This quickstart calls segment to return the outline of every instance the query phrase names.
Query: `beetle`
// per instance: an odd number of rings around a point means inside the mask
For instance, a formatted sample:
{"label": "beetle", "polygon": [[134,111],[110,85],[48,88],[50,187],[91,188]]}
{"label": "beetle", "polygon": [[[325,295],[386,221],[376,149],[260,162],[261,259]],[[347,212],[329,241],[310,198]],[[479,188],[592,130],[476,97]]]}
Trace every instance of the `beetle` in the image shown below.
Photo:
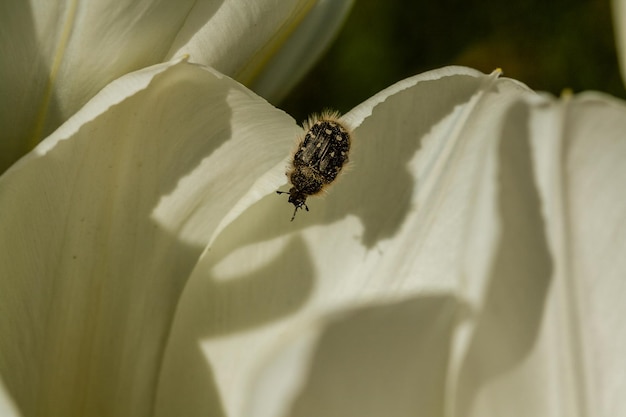
{"label": "beetle", "polygon": [[338,112],[326,111],[319,115],[313,115],[302,125],[306,133],[298,139],[298,144],[293,154],[290,167],[286,173],[292,186],[288,192],[277,191],[278,194],[289,194],[288,202],[294,205],[295,209],[291,221],[295,218],[298,209],[304,208],[309,211],[306,201],[307,197],[319,194],[335,181],[340,172],[347,162],[352,140],[352,133],[346,123],[341,120]]}

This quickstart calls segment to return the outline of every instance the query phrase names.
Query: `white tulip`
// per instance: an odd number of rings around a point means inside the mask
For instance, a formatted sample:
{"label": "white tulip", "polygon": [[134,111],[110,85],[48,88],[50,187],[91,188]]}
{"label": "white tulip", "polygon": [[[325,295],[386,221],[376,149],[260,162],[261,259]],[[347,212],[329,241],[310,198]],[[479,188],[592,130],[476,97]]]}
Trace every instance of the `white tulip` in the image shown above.
{"label": "white tulip", "polygon": [[[287,186],[285,171],[300,128],[293,119],[238,82],[196,59],[192,43],[175,50],[190,57],[170,60],[120,76],[94,95],[67,92],[77,109],[60,127],[0,176],[0,415],[5,416],[223,416],[227,417],[342,416],[625,416],[626,315],[626,197],[626,103],[598,92],[557,98],[534,92],[516,81],[462,67],[446,67],[400,81],[342,116],[353,129],[352,169],[340,176],[324,198],[308,198],[309,209],[290,221],[294,207],[274,192]],[[214,35],[209,29],[192,32],[199,45]],[[234,10],[228,19],[243,18]]]}

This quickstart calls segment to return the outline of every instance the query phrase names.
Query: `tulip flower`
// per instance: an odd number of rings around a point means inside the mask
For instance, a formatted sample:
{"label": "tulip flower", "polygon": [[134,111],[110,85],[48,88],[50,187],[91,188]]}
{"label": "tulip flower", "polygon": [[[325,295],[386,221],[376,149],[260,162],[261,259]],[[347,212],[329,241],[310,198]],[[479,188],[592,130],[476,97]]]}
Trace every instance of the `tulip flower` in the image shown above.
{"label": "tulip flower", "polygon": [[191,51],[188,58],[172,59],[117,77],[0,177],[0,416],[186,416],[269,417],[305,415],[344,416],[481,416],[626,415],[623,401],[626,337],[623,324],[626,233],[626,203],[622,190],[626,177],[626,103],[601,93],[564,94],[560,99],[530,90],[518,81],[461,67],[445,67],[403,80],[360,104],[341,118],[354,131],[350,170],[341,174],[326,196],[307,199],[308,209],[290,221],[294,208],[275,190],[288,190],[286,171],[301,128],[291,117],[222,71],[194,60]]}

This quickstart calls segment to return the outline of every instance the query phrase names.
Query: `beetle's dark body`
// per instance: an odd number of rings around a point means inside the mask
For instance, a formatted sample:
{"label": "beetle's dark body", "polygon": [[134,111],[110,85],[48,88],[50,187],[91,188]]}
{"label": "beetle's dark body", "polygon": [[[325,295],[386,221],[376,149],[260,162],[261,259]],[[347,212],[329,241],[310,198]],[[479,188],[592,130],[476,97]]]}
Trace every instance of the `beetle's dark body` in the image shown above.
{"label": "beetle's dark body", "polygon": [[351,144],[351,136],[349,131],[338,119],[338,115],[333,113],[326,113],[318,118],[312,119],[304,126],[308,128],[303,138],[299,143],[294,155],[291,167],[287,174],[292,186],[288,193],[290,202],[295,206],[293,219],[298,209],[304,206],[308,212],[305,202],[308,196],[315,195],[323,191],[325,187],[334,182],[337,176],[348,161],[348,155]]}

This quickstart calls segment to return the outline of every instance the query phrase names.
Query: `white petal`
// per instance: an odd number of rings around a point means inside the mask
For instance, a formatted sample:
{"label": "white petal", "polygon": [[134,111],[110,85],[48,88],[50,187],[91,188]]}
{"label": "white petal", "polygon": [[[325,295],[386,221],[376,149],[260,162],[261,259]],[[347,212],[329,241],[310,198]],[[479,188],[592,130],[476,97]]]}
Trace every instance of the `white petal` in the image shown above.
{"label": "white petal", "polygon": [[[320,411],[316,380],[365,381],[361,393],[371,393],[368,378],[316,369],[323,364],[312,352],[323,347],[324,326],[302,331],[305,341],[284,342],[285,335],[336,310],[356,311],[374,301],[395,306],[415,300],[418,305],[438,294],[468,308],[465,323],[450,337],[422,341],[437,346],[423,355],[438,353],[450,343],[446,396],[437,388],[432,395],[438,399],[426,409],[453,415],[526,415],[566,415],[597,412],[608,416],[623,413],[619,400],[624,385],[622,353],[626,338],[619,326],[624,306],[623,263],[626,206],[620,188],[624,183],[624,104],[604,99],[580,97],[563,105],[532,93],[518,83],[460,68],[445,68],[402,81],[350,112],[344,119],[354,127],[354,170],[342,176],[326,198],[307,201],[311,212],[302,212],[290,223],[291,207],[280,197],[269,194],[233,220],[221,224],[218,235],[197,266],[182,299],[164,364],[164,374],[172,381],[189,381],[184,385],[163,384],[164,415],[184,407],[183,397],[199,409],[212,410],[206,403],[219,396],[226,415],[239,416],[264,404],[258,415],[279,416],[298,408],[307,397],[306,410]],[[273,392],[266,385],[288,367],[299,388]],[[351,393],[336,403],[340,411],[358,410],[364,396]],[[271,358],[265,367],[258,365],[272,352],[291,352],[290,362]],[[381,404],[403,403],[381,387]],[[434,381],[443,378],[440,367],[420,376]],[[344,344],[355,350],[367,343],[348,337]],[[437,358],[419,356],[413,360],[421,364]],[[206,401],[201,393],[216,393]],[[252,386],[250,404],[245,390]]]}
{"label": "white petal", "polygon": [[291,119],[237,83],[212,70],[183,62],[173,62],[131,74],[112,83],[42,144],[0,177],[0,306],[0,374],[9,393],[24,415],[76,415],[139,416],[151,413],[163,349],[180,292],[199,255],[222,218],[265,171],[276,165],[290,148],[293,136],[300,130]]}
{"label": "white petal", "polygon": [[612,0],[613,25],[615,33],[617,54],[619,61],[622,78],[624,85],[626,85],[626,1],[622,0]]}
{"label": "white petal", "polygon": [[[490,133],[480,120],[483,115],[502,115],[505,103],[528,91],[516,83],[461,68],[446,68],[401,82],[348,114],[346,118],[354,127],[353,168],[339,179],[324,199],[312,198],[307,202],[311,212],[299,212],[294,222],[289,221],[293,209],[284,196],[268,195],[249,208],[222,230],[196,267],[180,304],[164,366],[162,415],[170,415],[189,401],[195,405],[205,403],[205,414],[212,410],[205,393],[218,390],[227,415],[242,415],[244,390],[262,352],[287,329],[300,319],[336,309],[357,306],[372,300],[401,300],[423,293],[456,292],[465,250],[463,246],[468,219],[473,217],[473,186],[466,181],[480,175],[486,161],[493,157],[494,142],[483,138]],[[466,137],[464,127],[472,123],[472,134]],[[206,377],[206,366],[211,368],[211,379]],[[166,381],[189,381],[185,384],[173,384]],[[273,176],[281,178],[279,166]]]}
{"label": "white petal", "polygon": [[563,300],[561,313],[570,313],[565,321],[570,329],[567,340],[573,345],[569,364],[577,371],[572,377],[582,377],[585,381],[579,381],[574,394],[588,395],[584,407],[600,416],[626,415],[626,406],[622,394],[626,389],[626,356],[626,330],[623,319],[626,315],[626,259],[624,255],[626,247],[626,196],[623,191],[626,183],[626,137],[626,103],[603,96],[590,94],[581,96],[566,107],[565,123],[568,128],[563,150],[568,154],[561,169],[567,174],[564,204],[570,207],[561,213],[567,228],[557,263]]}
{"label": "white petal", "polygon": [[[191,55],[191,61],[211,65],[223,73],[228,74],[245,84],[252,85],[260,75],[263,92],[273,94],[275,88],[283,87],[275,84],[271,86],[267,85],[270,79],[281,79],[287,85],[291,86],[302,74],[298,67],[308,68],[312,60],[293,60],[289,58],[308,52],[314,60],[321,51],[321,47],[305,50],[317,33],[322,32],[317,42],[322,47],[330,40],[349,8],[346,0],[335,2],[320,2],[316,0],[289,0],[278,2],[265,0],[236,0],[219,5],[214,2],[198,2],[191,12],[167,56],[174,57],[186,54]],[[279,74],[274,76],[264,72],[269,61],[271,68],[276,69],[281,66]],[[322,26],[318,24],[320,16],[328,16],[326,25]],[[289,40],[294,33],[297,39]],[[301,24],[304,28],[298,29]]]}
{"label": "white petal", "polygon": [[15,405],[14,401],[11,400],[10,396],[5,387],[0,378],[0,414],[4,417],[22,417]]}
{"label": "white petal", "polygon": [[250,86],[256,92],[270,101],[277,102],[286,96],[293,87],[305,74],[329,45],[338,31],[352,6],[353,0],[318,0],[313,7],[280,49],[262,69]]}
{"label": "white petal", "polygon": [[510,109],[508,125],[500,140],[498,208],[500,223],[495,255],[485,276],[487,281],[475,327],[460,374],[460,388],[457,414],[465,416],[505,413],[510,416],[592,415],[603,416],[620,415],[626,413],[620,393],[626,388],[623,353],[626,349],[626,334],[621,324],[625,311],[626,286],[623,279],[626,266],[623,254],[626,243],[626,202],[621,191],[626,180],[626,142],[623,133],[626,128],[626,107],[623,102],[595,95],[583,95],[554,103],[540,102],[522,103]]}
{"label": "white petal", "polygon": [[4,57],[0,68],[4,87],[9,90],[0,95],[0,125],[3,131],[2,147],[6,159],[3,168],[35,146],[41,139],[49,134],[107,84],[125,73],[162,61],[194,1],[166,2],[124,0],[118,1],[84,1],[8,0],[0,14],[2,30],[0,34],[0,48]]}
{"label": "white petal", "polygon": [[244,415],[254,417],[274,417],[296,415],[352,416],[374,417],[383,415],[400,417],[445,415],[443,406],[446,393],[446,377],[453,331],[457,318],[457,305],[453,296],[414,297],[401,302],[365,307],[344,313],[336,317],[324,317],[320,323],[299,323],[294,334],[289,334],[287,340],[281,339],[279,349],[274,352],[255,376],[251,388],[252,395]]}
{"label": "white petal", "polygon": [[[285,43],[311,9],[318,10],[313,0],[294,0],[279,2],[264,0],[247,1],[235,0],[174,1],[132,0],[98,1],[77,1],[7,0],[0,7],[0,48],[3,58],[0,64],[0,78],[5,89],[0,96],[0,124],[2,135],[0,142],[0,173],[30,150],[72,115],[109,82],[129,72],[190,53],[192,61],[216,67],[224,73],[249,83]],[[283,80],[290,85],[293,81]]]}

